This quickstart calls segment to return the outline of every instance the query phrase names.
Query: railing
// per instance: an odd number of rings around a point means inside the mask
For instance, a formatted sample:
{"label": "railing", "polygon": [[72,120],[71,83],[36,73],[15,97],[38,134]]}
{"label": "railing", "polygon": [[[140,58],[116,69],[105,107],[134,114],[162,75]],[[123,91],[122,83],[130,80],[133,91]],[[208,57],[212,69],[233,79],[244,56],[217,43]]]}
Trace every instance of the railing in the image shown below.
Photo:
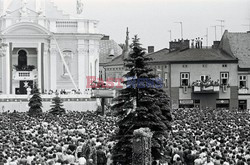
{"label": "railing", "polygon": [[57,32],[72,33],[77,32],[78,24],[78,22],[76,21],[56,21],[56,24]]}
{"label": "railing", "polygon": [[220,91],[220,86],[193,86],[193,92],[196,93],[216,93]]}
{"label": "railing", "polygon": [[13,79],[16,80],[33,80],[37,79],[37,71],[36,69],[32,71],[16,71],[14,68],[13,73]]}
{"label": "railing", "polygon": [[241,94],[245,94],[249,93],[248,88],[239,88],[238,93]]}

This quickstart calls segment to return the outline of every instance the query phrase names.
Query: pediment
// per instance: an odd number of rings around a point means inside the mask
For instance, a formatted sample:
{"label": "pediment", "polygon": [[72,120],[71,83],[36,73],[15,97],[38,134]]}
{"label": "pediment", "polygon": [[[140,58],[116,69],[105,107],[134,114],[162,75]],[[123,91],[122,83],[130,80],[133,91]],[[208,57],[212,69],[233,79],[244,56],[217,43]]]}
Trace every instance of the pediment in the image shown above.
{"label": "pediment", "polygon": [[12,29],[14,30],[8,32],[11,34],[20,34],[24,35],[27,34],[31,35],[42,34],[46,34],[46,33],[38,29],[33,28],[29,27],[19,27],[21,28]]}
{"label": "pediment", "polygon": [[[21,14],[22,12],[22,8],[20,8],[14,11],[9,13],[8,16],[13,18],[14,19],[15,18],[20,19]],[[30,9],[27,9],[26,11],[27,17],[35,19],[33,18],[35,18],[39,16],[40,15],[36,12]]]}
{"label": "pediment", "polygon": [[48,35],[51,33],[48,30],[41,26],[37,24],[28,22],[24,22],[22,23],[18,23],[8,28],[1,33],[4,35]]}

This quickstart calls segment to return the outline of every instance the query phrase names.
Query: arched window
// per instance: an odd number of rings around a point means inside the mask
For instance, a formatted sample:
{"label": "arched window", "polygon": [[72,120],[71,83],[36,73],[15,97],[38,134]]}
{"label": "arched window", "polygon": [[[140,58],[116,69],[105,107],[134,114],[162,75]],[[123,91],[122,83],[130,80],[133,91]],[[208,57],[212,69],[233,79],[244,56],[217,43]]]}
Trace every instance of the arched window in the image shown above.
{"label": "arched window", "polygon": [[21,50],[19,51],[18,52],[18,66],[21,67],[27,66],[27,52],[25,50]]}
{"label": "arched window", "polygon": [[[67,66],[69,68],[69,72],[71,69],[71,60],[73,56],[73,55],[72,51],[68,50],[64,50],[66,51],[63,51],[63,56]],[[64,64],[63,65],[63,75],[67,76],[68,75],[69,75],[66,68]]]}

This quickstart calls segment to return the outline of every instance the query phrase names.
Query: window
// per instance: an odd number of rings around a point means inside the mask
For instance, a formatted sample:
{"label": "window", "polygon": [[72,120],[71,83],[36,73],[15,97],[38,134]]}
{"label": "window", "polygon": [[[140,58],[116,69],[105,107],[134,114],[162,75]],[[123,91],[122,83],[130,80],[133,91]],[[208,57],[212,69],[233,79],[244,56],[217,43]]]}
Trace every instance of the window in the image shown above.
{"label": "window", "polygon": [[183,68],[187,68],[189,66],[185,64],[186,65],[182,65]]}
{"label": "window", "polygon": [[222,72],[221,75],[221,84],[224,85],[228,85],[229,75],[230,74],[226,72]]}
{"label": "window", "polygon": [[202,66],[203,68],[207,68],[207,64],[203,64]]}
{"label": "window", "polygon": [[30,77],[30,73],[28,72],[20,72],[19,75],[19,77]]}
{"label": "window", "polygon": [[165,68],[167,68],[167,65],[165,65]]}
{"label": "window", "polygon": [[181,73],[180,77],[181,75],[181,87],[188,86],[189,84],[189,80],[190,74],[188,73]]}
{"label": "window", "polygon": [[227,66],[227,64],[223,64],[222,67],[226,68]]}
{"label": "window", "polygon": [[206,82],[209,78],[209,76],[207,75],[201,75],[200,77],[202,78],[200,80],[204,82]]}
{"label": "window", "polygon": [[240,75],[239,78],[239,87],[242,88],[246,88],[247,86],[246,87],[247,81],[247,76],[245,75]]}
{"label": "window", "polygon": [[165,73],[164,76],[164,83],[166,88],[168,88],[168,73]]}

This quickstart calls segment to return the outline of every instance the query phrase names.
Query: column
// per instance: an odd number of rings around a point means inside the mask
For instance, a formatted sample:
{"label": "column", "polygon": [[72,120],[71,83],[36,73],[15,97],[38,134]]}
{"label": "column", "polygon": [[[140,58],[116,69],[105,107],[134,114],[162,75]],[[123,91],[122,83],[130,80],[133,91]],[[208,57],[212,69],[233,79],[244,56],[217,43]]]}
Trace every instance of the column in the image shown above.
{"label": "column", "polygon": [[85,65],[84,70],[85,68],[85,80],[86,86],[90,84],[87,84],[87,78],[86,80],[87,76],[91,76],[90,71],[90,67],[89,52],[89,44],[88,46],[89,42],[90,41],[86,41],[85,45],[84,46],[84,51]]}
{"label": "column", "polygon": [[1,58],[1,72],[2,76],[1,74],[2,78],[1,81],[2,85],[2,89],[1,89],[4,95],[5,93],[6,95],[6,88],[7,90],[6,85],[6,52],[8,51],[3,51],[3,52],[0,58]]}
{"label": "column", "polygon": [[11,54],[10,55],[12,44],[10,43],[8,43],[8,46],[6,50],[6,59],[5,57],[6,63],[6,94],[11,94],[11,90],[10,90],[11,88],[11,84],[13,84],[9,81],[11,80],[10,74],[12,69],[10,69],[11,64],[10,60]]}
{"label": "column", "polygon": [[56,45],[51,45],[50,52],[50,90],[51,88],[54,92],[57,88],[57,84],[56,86],[57,78],[56,71],[57,63],[56,59],[57,53]]}
{"label": "column", "polygon": [[50,66],[48,52],[48,46],[49,45],[45,44],[44,49],[44,58],[43,62],[44,60],[44,66],[43,64],[44,68],[44,90],[47,90],[47,92],[49,88],[50,90],[49,85],[49,78],[50,80],[49,73],[49,68]]}
{"label": "column", "polygon": [[44,43],[41,43],[41,91],[43,94],[44,90]]}
{"label": "column", "polygon": [[141,129],[134,130],[133,135],[133,146],[132,161],[132,165],[151,165],[152,161],[151,150],[152,143],[151,141],[153,134],[149,128],[139,128]]}
{"label": "column", "polygon": [[95,54],[95,49],[94,40],[89,40],[89,65],[90,63],[89,67],[90,65],[90,70],[89,74],[92,76],[95,76],[94,71],[95,73],[94,65],[95,67],[95,56],[94,52]]}
{"label": "column", "polygon": [[12,44],[10,41],[9,46],[9,78],[10,90],[10,94],[13,94],[12,87]]}
{"label": "column", "polygon": [[37,60],[37,64],[38,68],[37,66],[38,74],[38,82],[37,86],[40,92],[43,92],[41,90],[42,84],[41,86],[42,82],[42,73],[41,58],[41,43],[38,43],[37,52],[38,57]]}
{"label": "column", "polygon": [[87,74],[86,69],[86,65],[85,65],[87,60],[86,58],[86,54],[84,46],[84,40],[78,40],[78,88],[83,92],[86,88],[86,78]]}

